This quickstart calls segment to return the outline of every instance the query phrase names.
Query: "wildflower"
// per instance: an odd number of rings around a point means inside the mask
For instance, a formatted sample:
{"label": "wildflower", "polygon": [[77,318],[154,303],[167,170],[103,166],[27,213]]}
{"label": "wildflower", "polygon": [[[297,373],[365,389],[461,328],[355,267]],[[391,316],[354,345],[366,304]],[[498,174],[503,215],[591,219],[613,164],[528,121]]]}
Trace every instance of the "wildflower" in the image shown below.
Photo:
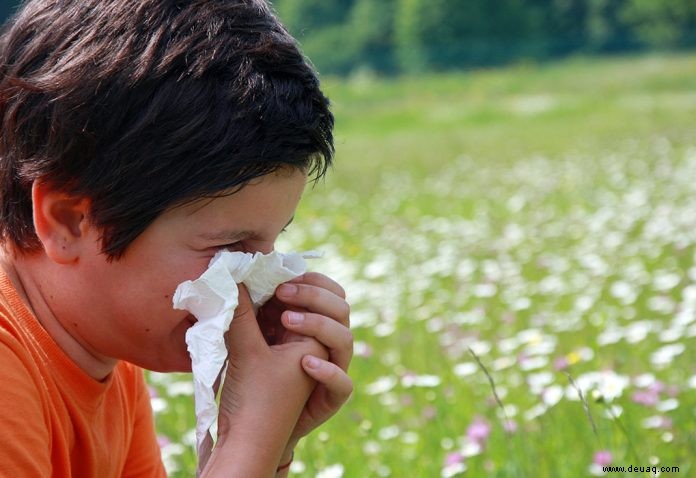
{"label": "wildflower", "polygon": [[656,410],[663,412],[670,411],[675,409],[678,408],[679,404],[678,400],[674,398],[670,398],[659,402],[656,406]]}
{"label": "wildflower", "polygon": [[673,343],[675,344],[666,345],[656,350],[651,356],[650,361],[655,367],[662,368],[672,363],[673,359],[678,355],[684,352],[685,346],[681,343]]}
{"label": "wildflower", "polygon": [[162,435],[157,435],[157,441],[160,448],[162,448],[171,443],[171,441],[168,436]]}
{"label": "wildflower", "polygon": [[491,427],[487,420],[482,417],[476,417],[468,427],[466,435],[469,440],[478,444],[483,447],[487,441],[491,431]]}
{"label": "wildflower", "polygon": [[370,395],[382,394],[387,392],[396,386],[397,382],[396,377],[392,376],[384,376],[379,378],[370,384],[366,386],[366,393]]}
{"label": "wildflower", "polygon": [[[628,377],[614,373],[614,371],[608,370],[607,371],[586,373],[577,377],[575,381],[578,387],[582,392],[586,397],[591,390],[594,399],[600,402],[610,402],[621,396],[625,388],[629,385],[630,381]],[[577,390],[574,397],[572,393],[567,393],[568,399],[580,399],[577,395]]]}
{"label": "wildflower", "polygon": [[290,466],[290,470],[291,474],[298,474],[303,473],[306,469],[306,465],[303,461],[295,459],[291,464]]}
{"label": "wildflower", "polygon": [[503,430],[509,434],[514,434],[517,430],[518,429],[518,425],[516,421],[509,419],[507,419],[503,421]]}
{"label": "wildflower", "polygon": [[599,466],[609,466],[612,462],[612,455],[610,451],[606,450],[600,450],[595,452],[593,456],[593,463]]}
{"label": "wildflower", "polygon": [[455,365],[454,370],[455,375],[461,377],[465,377],[473,374],[477,372],[478,368],[476,364],[472,362],[463,362]]}
{"label": "wildflower", "polygon": [[558,371],[565,370],[570,364],[570,362],[567,357],[563,356],[554,359],[553,366],[554,370]]}
{"label": "wildflower", "polygon": [[417,387],[423,387],[427,388],[439,386],[441,382],[441,377],[434,375],[416,375],[411,373],[407,373],[402,377],[401,382],[404,387],[409,388],[414,386]]}
{"label": "wildflower", "polygon": [[605,474],[604,467],[610,464],[612,460],[611,453],[607,450],[601,450],[596,452],[593,456],[593,462],[590,464],[589,469],[590,474],[594,476],[601,476]]}
{"label": "wildflower", "polygon": [[176,396],[180,395],[187,396],[192,396],[194,392],[193,382],[189,381],[177,381],[172,383],[168,384],[166,388],[168,396]]}
{"label": "wildflower", "polygon": [[542,404],[535,404],[532,408],[528,410],[524,413],[524,417],[526,421],[530,421],[544,414],[548,409],[548,407]]}
{"label": "wildflower", "polygon": [[565,369],[582,361],[591,360],[594,356],[594,352],[591,348],[587,347],[582,348],[577,350],[572,351],[564,356],[559,357],[554,360],[554,369],[559,371]]}
{"label": "wildflower", "polygon": [[380,443],[374,440],[369,440],[364,443],[363,448],[363,453],[366,455],[375,455],[381,452],[382,448],[382,447]]}
{"label": "wildflower", "polygon": [[464,461],[464,457],[461,453],[457,452],[451,452],[453,453],[448,453],[445,459],[445,467],[456,464],[465,462]]}
{"label": "wildflower", "polygon": [[696,389],[696,375],[692,375],[688,380],[688,384],[689,388],[691,388]]}
{"label": "wildflower", "polygon": [[633,381],[636,386],[643,388],[649,387],[657,381],[654,375],[650,373],[645,373],[635,377]]}
{"label": "wildflower", "polygon": [[641,424],[644,428],[649,429],[669,429],[673,426],[672,420],[668,417],[660,415],[653,415],[642,420]]}
{"label": "wildflower", "polygon": [[450,478],[465,472],[467,468],[464,460],[465,456],[457,452],[447,454],[444,465],[441,471],[441,478]]}
{"label": "wildflower", "polygon": [[541,397],[543,402],[545,406],[549,408],[553,406],[559,402],[563,396],[563,389],[558,385],[553,385],[541,391]]}
{"label": "wildflower", "polygon": [[641,405],[648,406],[655,406],[659,401],[659,397],[657,393],[652,390],[649,389],[645,390],[639,390],[633,393],[631,397],[632,401]]}
{"label": "wildflower", "polygon": [[519,366],[521,370],[526,371],[533,370],[545,367],[548,363],[548,358],[545,356],[535,356],[531,357],[523,354],[518,357]]}
{"label": "wildflower", "polygon": [[157,389],[150,385],[147,386],[147,387],[149,394],[149,396],[151,399],[156,398],[159,396]]}
{"label": "wildflower", "polygon": [[545,388],[553,382],[553,375],[549,372],[540,372],[538,373],[533,373],[528,375],[527,379],[527,383],[530,389],[533,394],[538,394],[542,392]]}
{"label": "wildflower", "polygon": [[373,352],[372,348],[366,342],[360,341],[356,341],[354,344],[354,355],[358,357],[368,358],[372,356]]}
{"label": "wildflower", "polygon": [[466,439],[465,439],[460,449],[460,453],[465,457],[470,457],[478,455],[482,453],[483,447],[479,443]]}
{"label": "wildflower", "polygon": [[614,420],[621,416],[623,412],[623,407],[620,407],[622,406],[615,404],[614,404],[607,406],[604,410],[604,416],[610,419]]}
{"label": "wildflower", "polygon": [[437,408],[431,405],[429,405],[424,407],[421,413],[421,417],[426,420],[428,421],[434,419],[437,415]]}
{"label": "wildflower", "polygon": [[400,428],[396,425],[392,425],[383,428],[379,430],[378,435],[379,439],[385,441],[390,440],[397,437],[401,432]]}
{"label": "wildflower", "polygon": [[327,467],[320,471],[316,476],[318,478],[341,478],[344,473],[344,469],[343,465],[339,464],[335,464]]}
{"label": "wildflower", "polygon": [[152,410],[155,415],[164,411],[168,408],[168,403],[164,398],[158,397],[152,397],[150,400]]}

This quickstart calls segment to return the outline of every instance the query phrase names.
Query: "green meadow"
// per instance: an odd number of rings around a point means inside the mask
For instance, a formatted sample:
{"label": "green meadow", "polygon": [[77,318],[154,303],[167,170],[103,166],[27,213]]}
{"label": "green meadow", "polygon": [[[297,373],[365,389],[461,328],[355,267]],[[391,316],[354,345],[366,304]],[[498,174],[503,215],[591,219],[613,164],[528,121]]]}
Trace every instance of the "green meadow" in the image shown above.
{"label": "green meadow", "polygon": [[[358,75],[346,80],[324,79],[324,90],[333,101],[336,123],[337,162],[327,178],[308,188],[292,226],[281,238],[278,250],[322,250],[325,257],[312,261],[311,268],[329,274],[345,285],[352,308],[355,354],[351,369],[355,393],[337,416],[312,434],[297,448],[292,477],[472,477],[696,476],[696,55],[655,56],[579,59],[547,64],[520,64],[509,68],[394,79]],[[187,375],[149,374],[158,429],[167,466],[174,477],[195,476],[193,391]],[[602,465],[651,468],[650,472],[602,472]]]}

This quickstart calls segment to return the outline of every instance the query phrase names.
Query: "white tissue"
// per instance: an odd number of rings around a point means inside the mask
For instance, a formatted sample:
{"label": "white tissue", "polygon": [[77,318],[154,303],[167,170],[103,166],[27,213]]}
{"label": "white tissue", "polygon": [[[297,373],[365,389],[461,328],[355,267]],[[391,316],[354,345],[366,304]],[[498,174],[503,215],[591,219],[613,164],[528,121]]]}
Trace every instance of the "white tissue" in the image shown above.
{"label": "white tissue", "polygon": [[274,251],[269,254],[220,251],[212,259],[207,270],[196,280],[183,282],[177,288],[173,297],[173,308],[187,310],[199,320],[187,332],[185,338],[191,358],[194,386],[197,450],[200,456],[202,443],[209,432],[214,439],[218,412],[213,386],[221,372],[227,358],[224,334],[228,330],[238,303],[238,283],[244,283],[256,309],[272,297],[277,286],[306,272],[306,259],[320,256],[314,252],[284,254]]}

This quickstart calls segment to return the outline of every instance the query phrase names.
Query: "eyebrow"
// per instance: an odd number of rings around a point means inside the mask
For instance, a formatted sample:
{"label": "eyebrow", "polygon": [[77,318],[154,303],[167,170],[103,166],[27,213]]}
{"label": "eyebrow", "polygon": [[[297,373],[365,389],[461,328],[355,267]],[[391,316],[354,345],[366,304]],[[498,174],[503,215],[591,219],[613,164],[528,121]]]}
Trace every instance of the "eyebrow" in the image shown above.
{"label": "eyebrow", "polygon": [[[203,233],[198,236],[199,238],[210,241],[218,241],[235,242],[247,237],[253,237],[257,234],[251,231],[222,230],[212,233]],[[294,214],[286,224],[283,229],[287,228],[294,220]]]}

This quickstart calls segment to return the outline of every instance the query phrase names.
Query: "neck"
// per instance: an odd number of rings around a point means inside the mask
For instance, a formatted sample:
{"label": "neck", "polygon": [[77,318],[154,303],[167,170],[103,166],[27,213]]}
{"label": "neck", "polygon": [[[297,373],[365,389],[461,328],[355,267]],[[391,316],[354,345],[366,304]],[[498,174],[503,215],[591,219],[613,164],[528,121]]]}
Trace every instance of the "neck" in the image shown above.
{"label": "neck", "polygon": [[[65,311],[53,299],[63,295],[58,287],[54,287],[55,281],[54,266],[40,253],[29,255],[12,254],[4,251],[0,255],[0,266],[8,276],[19,296],[41,325],[57,344],[83,371],[96,380],[101,381],[107,378],[118,361],[97,354],[79,334],[79,324],[84,318],[84,314]],[[40,282],[34,279],[40,277]]]}

